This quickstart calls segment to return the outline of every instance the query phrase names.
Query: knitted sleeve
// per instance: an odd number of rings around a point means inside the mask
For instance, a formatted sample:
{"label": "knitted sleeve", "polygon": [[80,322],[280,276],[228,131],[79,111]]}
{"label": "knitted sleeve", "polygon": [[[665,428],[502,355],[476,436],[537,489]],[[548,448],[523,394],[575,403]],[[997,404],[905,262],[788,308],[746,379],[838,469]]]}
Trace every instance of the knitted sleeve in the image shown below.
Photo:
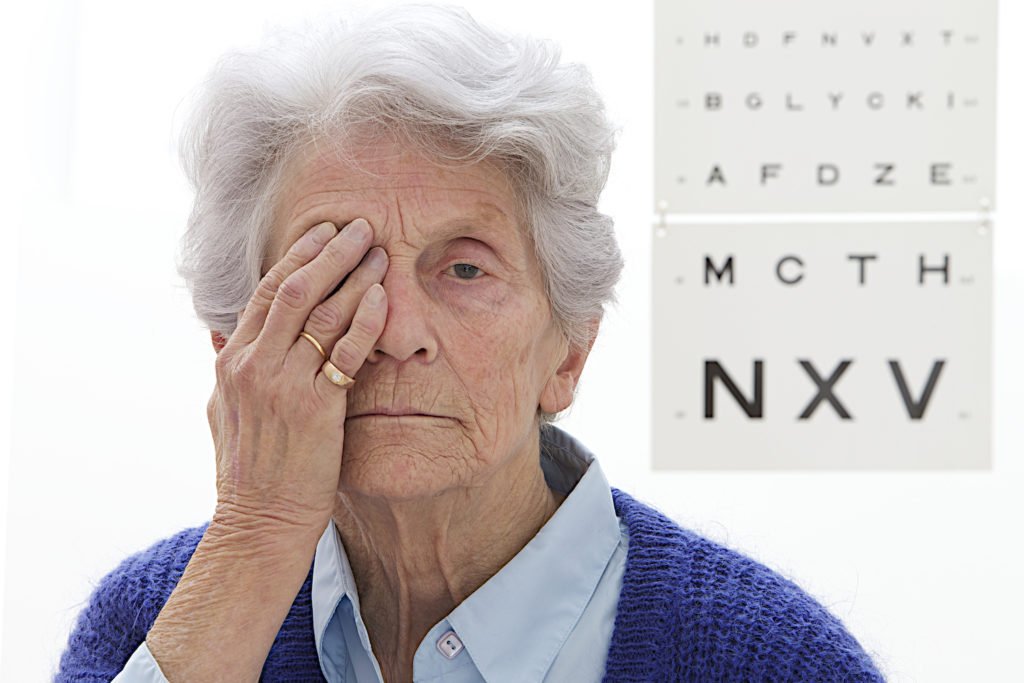
{"label": "knitted sleeve", "polygon": [[205,525],[180,532],[128,557],[102,578],[94,589],[71,631],[66,648],[62,655],[53,683],[109,683],[125,666],[130,657],[140,646],[174,588],[205,529]]}
{"label": "knitted sleeve", "polygon": [[713,683],[754,682],[874,683],[885,680],[872,659],[837,618],[793,582],[755,560],[682,526],[663,512],[611,486],[617,512],[625,519],[630,533],[627,560],[611,647],[607,656],[605,683],[673,682]]}
{"label": "knitted sleeve", "polygon": [[873,683],[885,680],[871,658],[839,619],[792,581],[742,554],[707,541],[695,545],[691,556],[690,581],[681,613],[682,624],[683,660],[687,662],[694,681],[796,681]]}

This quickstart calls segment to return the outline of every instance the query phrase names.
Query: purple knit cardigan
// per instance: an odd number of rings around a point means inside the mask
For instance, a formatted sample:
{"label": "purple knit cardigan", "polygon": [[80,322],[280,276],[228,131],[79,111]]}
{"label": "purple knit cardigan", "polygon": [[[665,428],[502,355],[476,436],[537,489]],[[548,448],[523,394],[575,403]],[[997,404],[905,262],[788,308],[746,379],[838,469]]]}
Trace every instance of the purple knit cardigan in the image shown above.
{"label": "purple knit cardigan", "polygon": [[[758,562],[679,526],[671,518],[614,487],[610,487],[617,515],[627,523],[629,538],[626,564],[603,683],[634,681],[660,682],[677,681],[831,681],[840,682],[885,681],[875,664],[841,622],[799,587]],[[73,628],[54,679],[55,683],[108,682],[119,673],[143,640],[176,585],[209,523],[187,529],[125,559],[99,582]],[[312,564],[310,571],[277,635],[263,667],[260,681],[324,682],[314,643],[311,598]]]}

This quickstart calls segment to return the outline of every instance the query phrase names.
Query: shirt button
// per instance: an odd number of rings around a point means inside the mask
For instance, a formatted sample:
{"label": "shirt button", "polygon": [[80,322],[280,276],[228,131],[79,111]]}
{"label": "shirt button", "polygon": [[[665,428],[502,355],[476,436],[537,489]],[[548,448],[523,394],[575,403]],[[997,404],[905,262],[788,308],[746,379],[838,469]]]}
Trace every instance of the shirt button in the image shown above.
{"label": "shirt button", "polygon": [[450,630],[442,635],[437,642],[437,647],[440,652],[449,659],[456,657],[464,648],[463,644],[454,631]]}

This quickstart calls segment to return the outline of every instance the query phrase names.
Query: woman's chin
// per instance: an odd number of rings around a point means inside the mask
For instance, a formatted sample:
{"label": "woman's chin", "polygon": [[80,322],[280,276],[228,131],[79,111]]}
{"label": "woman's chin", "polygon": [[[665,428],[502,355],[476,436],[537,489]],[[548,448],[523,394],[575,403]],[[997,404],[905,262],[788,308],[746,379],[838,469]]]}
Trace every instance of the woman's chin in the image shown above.
{"label": "woman's chin", "polygon": [[452,476],[457,468],[436,450],[438,444],[425,439],[424,446],[434,446],[429,453],[416,448],[415,439],[409,439],[404,443],[383,445],[375,437],[372,448],[361,447],[359,436],[347,431],[340,475],[339,490],[343,493],[351,493],[398,500],[408,500],[426,497],[459,484]]}

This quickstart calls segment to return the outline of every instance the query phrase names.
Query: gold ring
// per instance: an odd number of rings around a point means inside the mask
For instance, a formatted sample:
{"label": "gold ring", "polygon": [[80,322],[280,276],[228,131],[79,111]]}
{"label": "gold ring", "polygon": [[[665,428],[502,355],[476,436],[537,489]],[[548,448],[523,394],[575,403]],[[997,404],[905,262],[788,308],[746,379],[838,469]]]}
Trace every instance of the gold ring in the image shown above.
{"label": "gold ring", "polygon": [[322,358],[326,358],[327,356],[319,342],[311,335],[304,331],[299,333],[301,337],[304,337],[310,341],[316,348],[321,354]]}
{"label": "gold ring", "polygon": [[356,380],[344,374],[329,360],[323,363],[322,369],[324,373],[331,382],[343,388],[348,388],[355,384]]}

